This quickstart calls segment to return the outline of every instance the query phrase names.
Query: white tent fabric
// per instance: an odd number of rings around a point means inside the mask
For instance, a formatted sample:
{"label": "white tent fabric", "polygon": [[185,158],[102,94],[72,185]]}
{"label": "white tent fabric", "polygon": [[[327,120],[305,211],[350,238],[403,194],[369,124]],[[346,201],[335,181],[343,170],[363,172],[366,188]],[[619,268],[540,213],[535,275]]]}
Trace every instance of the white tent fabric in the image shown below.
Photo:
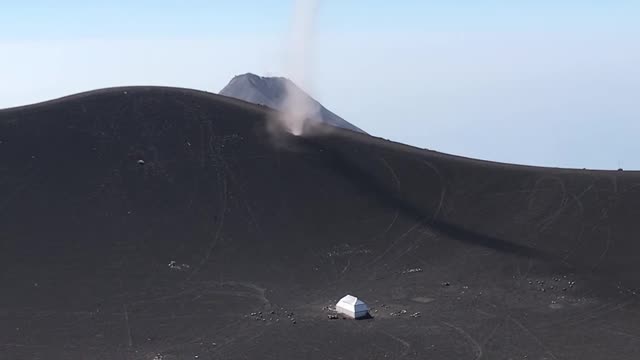
{"label": "white tent fabric", "polygon": [[336,310],[338,313],[346,315],[352,318],[360,318],[365,317],[368,313],[369,309],[367,305],[361,300],[354,296],[350,295],[345,295],[336,305]]}

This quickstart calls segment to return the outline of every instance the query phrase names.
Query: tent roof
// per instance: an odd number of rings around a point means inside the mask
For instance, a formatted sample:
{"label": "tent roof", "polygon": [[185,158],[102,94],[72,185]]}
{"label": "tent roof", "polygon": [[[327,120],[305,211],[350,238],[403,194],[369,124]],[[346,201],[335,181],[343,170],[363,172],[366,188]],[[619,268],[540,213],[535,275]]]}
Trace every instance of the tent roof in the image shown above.
{"label": "tent roof", "polygon": [[363,302],[356,297],[351,295],[346,295],[338,302],[341,303],[353,306],[362,305],[364,305],[364,302]]}

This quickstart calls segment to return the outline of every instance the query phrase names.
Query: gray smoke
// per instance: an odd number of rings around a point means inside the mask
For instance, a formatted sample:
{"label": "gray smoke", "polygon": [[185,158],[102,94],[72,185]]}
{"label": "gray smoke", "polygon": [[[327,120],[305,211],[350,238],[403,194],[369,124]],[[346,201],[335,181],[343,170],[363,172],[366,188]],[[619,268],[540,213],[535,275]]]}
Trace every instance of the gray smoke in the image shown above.
{"label": "gray smoke", "polygon": [[[311,50],[313,41],[315,20],[319,2],[318,0],[295,0],[288,53],[287,73],[290,79],[304,89],[310,89],[310,66]],[[317,106],[309,97],[302,96],[300,92],[293,88],[293,85],[287,82],[286,94],[283,103],[283,109],[279,120],[293,135],[301,135],[305,131],[307,119],[318,111]]]}

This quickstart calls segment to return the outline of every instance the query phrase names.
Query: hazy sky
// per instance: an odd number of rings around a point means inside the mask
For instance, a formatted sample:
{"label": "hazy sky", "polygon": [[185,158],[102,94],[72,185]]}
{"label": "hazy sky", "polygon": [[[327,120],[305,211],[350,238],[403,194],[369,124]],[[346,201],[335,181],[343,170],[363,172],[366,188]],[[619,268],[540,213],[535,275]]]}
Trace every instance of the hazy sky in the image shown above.
{"label": "hazy sky", "polygon": [[[313,45],[309,92],[327,107],[373,135],[444,152],[485,159],[548,166],[602,168],[640,168],[640,50],[640,2],[611,0],[499,1],[463,0],[455,1],[321,0]],[[287,75],[285,64],[293,4],[291,0],[180,1],[114,0],[97,6],[77,0],[3,2],[0,12],[0,108],[21,105],[97,88],[122,85],[168,85],[218,92],[235,74],[250,72],[266,75]]]}

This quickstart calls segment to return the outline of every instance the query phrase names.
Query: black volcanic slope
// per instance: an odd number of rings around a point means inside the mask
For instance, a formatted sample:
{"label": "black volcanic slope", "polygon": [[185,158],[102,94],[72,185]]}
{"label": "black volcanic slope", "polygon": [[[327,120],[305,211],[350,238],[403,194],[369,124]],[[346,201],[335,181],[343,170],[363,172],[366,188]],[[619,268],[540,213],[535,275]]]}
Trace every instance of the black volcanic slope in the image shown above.
{"label": "black volcanic slope", "polygon": [[[345,130],[300,138],[267,132],[268,109],[216,95],[181,89],[136,87],[96,91],[37,105],[0,111],[0,359],[510,359],[640,359],[640,260],[640,174],[633,172],[583,171],[514,166],[466,159],[413,148]],[[348,293],[361,297],[371,306],[373,319],[360,321],[328,320],[326,308]]]}

